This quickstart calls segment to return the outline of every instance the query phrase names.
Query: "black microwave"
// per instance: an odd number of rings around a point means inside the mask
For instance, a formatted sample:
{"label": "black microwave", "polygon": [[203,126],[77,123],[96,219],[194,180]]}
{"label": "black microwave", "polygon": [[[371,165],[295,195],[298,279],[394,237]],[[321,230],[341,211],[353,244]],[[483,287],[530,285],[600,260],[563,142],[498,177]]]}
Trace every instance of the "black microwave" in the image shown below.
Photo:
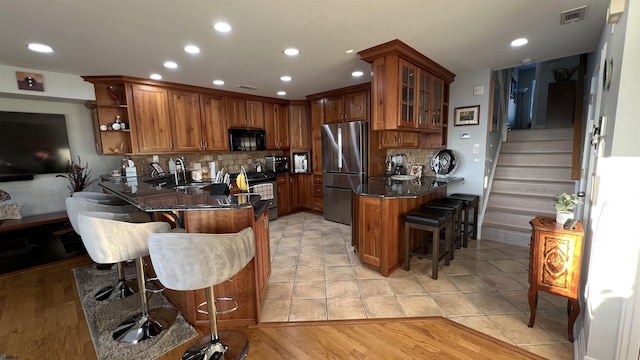
{"label": "black microwave", "polygon": [[229,130],[229,142],[231,151],[251,151],[266,150],[266,135],[265,130],[230,129]]}

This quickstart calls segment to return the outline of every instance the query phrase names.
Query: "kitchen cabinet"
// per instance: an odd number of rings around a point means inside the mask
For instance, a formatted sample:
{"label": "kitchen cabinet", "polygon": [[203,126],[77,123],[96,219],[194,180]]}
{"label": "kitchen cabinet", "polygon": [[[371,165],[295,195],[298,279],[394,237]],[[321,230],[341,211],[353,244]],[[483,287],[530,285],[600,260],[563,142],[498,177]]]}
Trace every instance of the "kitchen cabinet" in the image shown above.
{"label": "kitchen cabinet", "polygon": [[169,106],[169,92],[167,88],[156,86],[136,84],[132,84],[131,88],[133,103],[133,109],[135,129],[135,136],[133,140],[134,153],[140,154],[161,153],[171,152],[173,149],[172,127]]}
{"label": "kitchen cabinet", "polygon": [[311,152],[313,173],[321,175],[322,173],[322,150],[321,129],[324,122],[324,112],[323,99],[311,101],[310,109],[311,123]]}
{"label": "kitchen cabinet", "polygon": [[313,204],[312,209],[318,211],[323,211],[323,190],[322,175],[318,175],[314,174],[313,177]]}
{"label": "kitchen cabinet", "polygon": [[[124,82],[113,79],[108,79],[97,82],[84,77],[86,81],[93,82],[96,100],[85,103],[86,107],[90,109],[93,123],[96,153],[103,155],[118,155],[127,154],[132,152],[132,141],[131,124],[129,113],[130,110],[128,98],[131,96],[126,93],[126,86]],[[113,130],[108,126],[115,122],[117,118],[125,124],[126,129]],[[107,127],[107,130],[101,130],[101,126]]]}
{"label": "kitchen cabinet", "polygon": [[530,307],[530,318],[528,326],[533,327],[535,321],[538,296],[538,291],[544,291],[551,294],[563,296],[568,299],[567,313],[568,317],[568,339],[573,343],[573,327],[580,310],[578,297],[584,229],[579,221],[574,229],[564,229],[562,224],[557,224],[553,218],[539,216],[529,221],[532,228],[529,263],[529,281],[528,300]]}
{"label": "kitchen cabinet", "polygon": [[201,119],[203,135],[203,150],[210,151],[229,151],[229,143],[226,109],[224,105],[224,100],[222,96],[203,94],[201,97]]}
{"label": "kitchen cabinet", "polygon": [[289,149],[289,123],[287,106],[283,104],[264,103],[264,119],[266,134],[266,146],[268,150],[272,150]]}
{"label": "kitchen cabinet", "polygon": [[201,123],[201,111],[200,96],[198,93],[169,89],[170,106],[173,143],[172,150],[184,152],[196,152],[202,150],[203,146],[203,139]]}
{"label": "kitchen cabinet", "polygon": [[419,133],[414,132],[398,131],[393,131],[387,130],[380,132],[379,143],[380,148],[419,148]]}
{"label": "kitchen cabinet", "polygon": [[282,216],[287,214],[291,212],[292,204],[291,194],[291,190],[289,175],[278,175],[277,178],[278,204],[278,216]]}
{"label": "kitchen cabinet", "polygon": [[299,104],[290,103],[289,108],[289,127],[290,147],[292,151],[304,150],[305,151],[310,150],[310,127],[306,102],[303,104],[297,105]]}
{"label": "kitchen cabinet", "polygon": [[264,129],[265,126],[264,121],[263,104],[261,101],[249,100],[238,98],[226,97],[225,99],[228,118],[228,126],[231,128],[243,128]]}
{"label": "kitchen cabinet", "polygon": [[297,202],[292,202],[294,206],[296,206],[305,209],[312,209],[313,207],[314,196],[313,195],[313,175],[309,174],[299,174],[295,176],[297,182],[295,187],[297,195]]}
{"label": "kitchen cabinet", "polygon": [[369,118],[369,89],[350,92],[326,98],[324,104],[324,122],[329,123],[353,121],[367,121]]}
{"label": "kitchen cabinet", "polygon": [[268,211],[264,211],[262,215],[260,215],[253,225],[254,237],[256,245],[255,248],[255,253],[256,267],[258,295],[261,303],[263,301],[267,286],[271,273],[271,262],[270,245]]}
{"label": "kitchen cabinet", "polygon": [[372,89],[372,130],[405,130],[434,132],[438,142],[441,142],[443,124],[447,123],[449,84],[454,80],[455,74],[398,40],[394,40],[387,43],[368,49],[359,52],[362,60],[372,63],[373,74]]}

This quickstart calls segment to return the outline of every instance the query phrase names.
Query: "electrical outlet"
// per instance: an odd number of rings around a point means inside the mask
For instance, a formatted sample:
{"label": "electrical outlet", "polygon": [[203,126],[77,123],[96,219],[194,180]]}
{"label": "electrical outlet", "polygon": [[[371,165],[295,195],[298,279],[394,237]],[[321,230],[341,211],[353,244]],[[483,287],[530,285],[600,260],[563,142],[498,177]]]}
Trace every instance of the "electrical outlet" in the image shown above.
{"label": "electrical outlet", "polygon": [[474,144],[473,147],[472,153],[474,154],[478,154],[479,152],[479,144]]}
{"label": "electrical outlet", "polygon": [[159,162],[159,156],[157,155],[153,155],[153,162]]}

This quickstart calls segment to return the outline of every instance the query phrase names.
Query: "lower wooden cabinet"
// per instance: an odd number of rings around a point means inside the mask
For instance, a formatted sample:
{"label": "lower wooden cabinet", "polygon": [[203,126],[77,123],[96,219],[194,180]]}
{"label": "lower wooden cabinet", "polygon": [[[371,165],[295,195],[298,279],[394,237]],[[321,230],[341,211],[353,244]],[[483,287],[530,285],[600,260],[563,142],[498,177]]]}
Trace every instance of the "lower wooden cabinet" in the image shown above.
{"label": "lower wooden cabinet", "polygon": [[291,196],[289,175],[279,175],[277,178],[278,205],[278,216],[282,216],[287,214],[291,212]]}
{"label": "lower wooden cabinet", "polygon": [[304,209],[313,209],[313,197],[312,193],[313,189],[313,176],[310,174],[300,174],[296,176],[297,178],[297,186],[298,202],[293,205]]}
{"label": "lower wooden cabinet", "polygon": [[257,271],[257,284],[260,301],[264,300],[264,296],[271,272],[271,262],[270,247],[269,228],[268,211],[265,211],[255,222],[253,228],[256,247],[255,256]]}
{"label": "lower wooden cabinet", "polygon": [[313,205],[312,209],[316,211],[323,211],[323,190],[322,175],[318,175],[314,174],[313,177]]}

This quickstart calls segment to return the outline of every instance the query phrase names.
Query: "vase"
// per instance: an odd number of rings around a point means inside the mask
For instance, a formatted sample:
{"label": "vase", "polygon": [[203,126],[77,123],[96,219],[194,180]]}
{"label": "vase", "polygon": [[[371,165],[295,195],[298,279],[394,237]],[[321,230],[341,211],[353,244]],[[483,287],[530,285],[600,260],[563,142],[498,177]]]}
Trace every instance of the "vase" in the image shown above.
{"label": "vase", "polygon": [[563,225],[568,219],[572,219],[574,214],[573,213],[572,211],[557,211],[556,216],[556,222],[559,224]]}

